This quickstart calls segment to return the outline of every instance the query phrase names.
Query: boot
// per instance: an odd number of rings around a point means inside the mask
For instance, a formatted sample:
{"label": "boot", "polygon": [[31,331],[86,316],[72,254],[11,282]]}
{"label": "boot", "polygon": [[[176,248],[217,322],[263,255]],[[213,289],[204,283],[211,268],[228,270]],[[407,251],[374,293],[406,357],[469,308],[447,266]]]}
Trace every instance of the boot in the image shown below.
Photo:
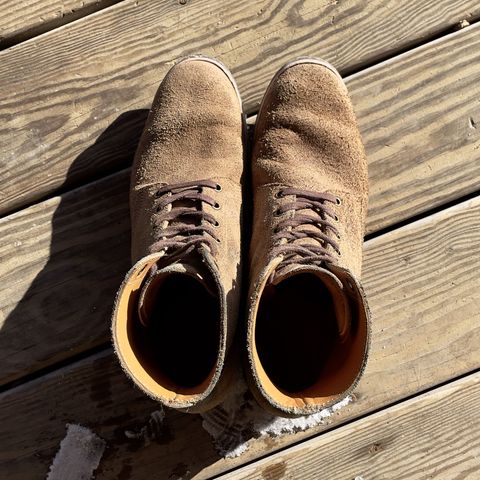
{"label": "boot", "polygon": [[368,196],[367,164],[353,109],[342,79],[333,67],[317,59],[300,59],[285,66],[276,75],[267,89],[257,117],[252,155],[254,214],[250,258],[250,287],[248,300],[247,345],[249,366],[248,379],[253,393],[260,404],[276,415],[295,416],[314,413],[339,401],[355,387],[365,367],[369,340],[369,312],[360,281],[363,235]]}
{"label": "boot", "polygon": [[237,320],[240,289],[240,263],[244,117],[238,90],[229,72],[217,61],[202,57],[191,57],[181,61],[169,71],[158,90],[136,153],[132,173],[130,198],[133,266],[120,287],[114,308],[112,330],[115,349],[124,370],[145,393],[167,406],[190,412],[203,412],[219,403],[227,391],[234,361],[229,354]]}

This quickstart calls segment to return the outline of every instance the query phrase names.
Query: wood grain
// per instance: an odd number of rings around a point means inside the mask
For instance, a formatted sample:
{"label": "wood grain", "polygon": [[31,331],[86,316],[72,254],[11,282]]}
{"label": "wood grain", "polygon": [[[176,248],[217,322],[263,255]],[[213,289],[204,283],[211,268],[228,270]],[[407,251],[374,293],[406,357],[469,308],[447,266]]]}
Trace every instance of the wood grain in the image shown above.
{"label": "wood grain", "polygon": [[[364,283],[371,306],[373,321],[373,344],[367,371],[356,392],[354,402],[341,410],[331,423],[304,433],[252,440],[250,450],[237,459],[223,460],[214,452],[209,435],[202,429],[200,417],[168,412],[164,426],[155,425],[149,418],[160,406],[147,398],[130,384],[109,351],[96,355],[4,393],[0,397],[0,409],[4,419],[0,424],[0,435],[3,440],[3,447],[0,453],[0,468],[10,480],[44,476],[65,432],[65,423],[72,422],[88,426],[108,442],[107,453],[103,458],[96,479],[133,478],[172,478],[176,476],[207,478],[301,440],[332,426],[392,403],[479,367],[480,323],[480,293],[478,287],[480,264],[480,198],[476,198],[366,242]],[[138,431],[149,423],[147,439],[132,439],[125,436],[125,430]]]}
{"label": "wood grain", "polygon": [[[418,3],[407,0],[348,0],[340,2],[328,0],[265,0],[250,2],[204,0],[183,2],[160,0],[127,0],[96,14],[86,17],[0,53],[0,85],[2,93],[0,100],[0,182],[2,189],[0,213],[7,213],[57,192],[127,165],[129,157],[102,155],[81,162],[75,161],[121,113],[148,106],[160,80],[178,57],[199,52],[218,57],[230,66],[240,86],[247,111],[252,112],[258,105],[262,91],[273,74],[287,60],[300,55],[317,55],[331,61],[345,74],[438,34],[463,19],[473,19],[480,15],[480,5],[477,0],[426,0]],[[472,46],[468,55],[474,57],[477,49]]]}
{"label": "wood grain", "polygon": [[247,480],[260,479],[265,480],[290,479],[315,480],[320,479],[339,480],[361,478],[370,479],[421,480],[429,478],[458,479],[476,479],[480,470],[480,417],[478,413],[478,400],[480,396],[480,373],[475,373],[467,377],[395,406],[272,456],[219,478],[226,480]]}
{"label": "wood grain", "polygon": [[480,184],[480,65],[480,24],[474,27],[430,43],[421,48],[349,77],[347,83],[358,118],[369,162],[369,205],[367,227],[368,233],[397,223],[467,194],[478,191]]}
{"label": "wood grain", "polygon": [[[29,208],[0,221],[0,255],[8,260],[0,263],[0,277],[7,280],[0,292],[0,360],[5,364],[0,373],[0,384],[11,381],[106,341],[109,327],[108,316],[115,292],[128,265],[129,216],[127,203],[128,173],[122,172],[102,181]],[[370,196],[367,231],[375,231],[469,192],[480,184],[480,130],[468,127],[469,117],[477,118],[480,83],[474,80],[480,76],[480,29],[472,29],[435,43],[354,76],[348,82],[355,103],[369,158]],[[102,157],[131,159],[143,126],[147,110],[135,110],[123,114],[71,165],[90,163]],[[471,61],[471,66],[462,70],[457,63],[459,57],[464,62]],[[371,102],[370,88],[375,94],[376,102]],[[55,342],[50,338],[56,331]]]}
{"label": "wood grain", "polygon": [[27,374],[85,350],[106,342],[110,325],[110,314],[118,283],[130,266],[128,192],[129,172],[121,172],[113,178],[106,178],[78,191],[73,191],[61,197],[55,197],[32,208],[26,209],[0,221],[2,262],[0,267],[2,281],[0,319],[0,362],[2,366],[2,384],[16,379],[20,373]]}
{"label": "wood grain", "polygon": [[[109,341],[110,315],[115,293],[130,265],[130,232],[128,199],[129,171],[121,171],[111,176],[13,214],[0,220],[0,276],[4,281],[0,294],[0,361],[1,365],[0,385],[79,353]],[[145,109],[122,114],[77,161],[84,162],[103,155],[122,155],[132,158],[146,117]],[[127,127],[131,135],[124,135]]]}
{"label": "wood grain", "polygon": [[0,12],[2,12],[0,23],[0,49],[7,48],[15,44],[37,35],[75,20],[106,7],[119,2],[120,0],[33,0],[19,2],[14,0],[0,0]]}

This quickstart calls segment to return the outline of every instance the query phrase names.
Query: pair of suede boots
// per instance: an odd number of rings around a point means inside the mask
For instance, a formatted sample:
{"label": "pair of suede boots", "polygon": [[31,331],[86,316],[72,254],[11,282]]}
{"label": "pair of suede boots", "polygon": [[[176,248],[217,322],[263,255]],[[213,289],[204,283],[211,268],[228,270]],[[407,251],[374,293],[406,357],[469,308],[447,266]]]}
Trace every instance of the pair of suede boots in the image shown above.
{"label": "pair of suede boots", "polygon": [[[155,98],[134,161],[130,194],[133,266],[119,289],[114,309],[112,330],[115,348],[124,370],[146,394],[168,406],[188,412],[201,412],[213,407],[225,397],[244,356],[247,381],[257,401],[275,415],[294,416],[314,413],[342,399],[355,387],[365,367],[369,341],[369,310],[359,281],[368,190],[367,167],[364,151],[350,99],[342,79],[333,67],[319,59],[305,58],[287,64],[275,75],[265,94],[257,117],[251,159],[251,179],[246,179],[245,118],[239,93],[230,72],[216,60],[198,56],[182,60],[167,73]],[[251,238],[243,238],[242,201],[245,183],[251,183],[253,206]],[[247,241],[250,245],[245,316],[241,312],[242,245]]]}

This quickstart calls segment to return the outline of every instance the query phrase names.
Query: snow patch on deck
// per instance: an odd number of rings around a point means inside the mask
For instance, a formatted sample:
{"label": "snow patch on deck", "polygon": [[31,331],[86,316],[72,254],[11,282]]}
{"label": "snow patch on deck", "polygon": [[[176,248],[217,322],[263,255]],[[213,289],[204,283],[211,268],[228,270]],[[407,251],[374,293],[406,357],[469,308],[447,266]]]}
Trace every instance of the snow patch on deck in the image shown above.
{"label": "snow patch on deck", "polygon": [[106,442],[86,427],[74,424],[67,424],[67,431],[66,435],[61,442],[59,450],[54,458],[47,476],[46,480],[91,480],[94,472],[98,466],[105,450]]}
{"label": "snow patch on deck", "polygon": [[250,439],[265,436],[276,437],[283,434],[293,433],[306,430],[323,423],[337,411],[351,402],[352,398],[348,396],[333,406],[311,415],[293,418],[276,417],[263,410],[252,397],[244,383],[239,383],[229,396],[221,405],[201,415],[203,419],[202,426],[212,437],[219,453],[226,458],[238,457],[248,449]]}

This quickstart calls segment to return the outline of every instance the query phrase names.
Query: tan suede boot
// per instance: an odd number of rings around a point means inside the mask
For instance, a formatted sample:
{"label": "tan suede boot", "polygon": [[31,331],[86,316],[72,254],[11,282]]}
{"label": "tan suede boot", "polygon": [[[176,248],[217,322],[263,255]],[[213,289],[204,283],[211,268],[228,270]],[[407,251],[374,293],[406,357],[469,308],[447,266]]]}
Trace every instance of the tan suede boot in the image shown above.
{"label": "tan suede boot", "polygon": [[230,73],[217,61],[201,57],[191,57],[181,61],[170,70],[159,88],[138,147],[133,167],[130,199],[131,211],[133,267],[128,273],[118,293],[114,309],[112,330],[115,348],[123,368],[141,389],[167,406],[191,412],[205,411],[221,401],[226,391],[233,365],[225,366],[231,346],[238,314],[240,290],[241,221],[244,123],[240,96]]}
{"label": "tan suede boot", "polygon": [[369,314],[366,300],[359,282],[368,191],[367,164],[353,109],[346,88],[335,69],[321,60],[300,59],[287,65],[277,73],[267,89],[257,118],[252,159],[254,217],[250,256],[250,287],[248,305],[247,341],[249,365],[249,383],[259,403],[277,415],[292,416],[314,413],[340,400],[354,388],[365,366],[369,341]]}

